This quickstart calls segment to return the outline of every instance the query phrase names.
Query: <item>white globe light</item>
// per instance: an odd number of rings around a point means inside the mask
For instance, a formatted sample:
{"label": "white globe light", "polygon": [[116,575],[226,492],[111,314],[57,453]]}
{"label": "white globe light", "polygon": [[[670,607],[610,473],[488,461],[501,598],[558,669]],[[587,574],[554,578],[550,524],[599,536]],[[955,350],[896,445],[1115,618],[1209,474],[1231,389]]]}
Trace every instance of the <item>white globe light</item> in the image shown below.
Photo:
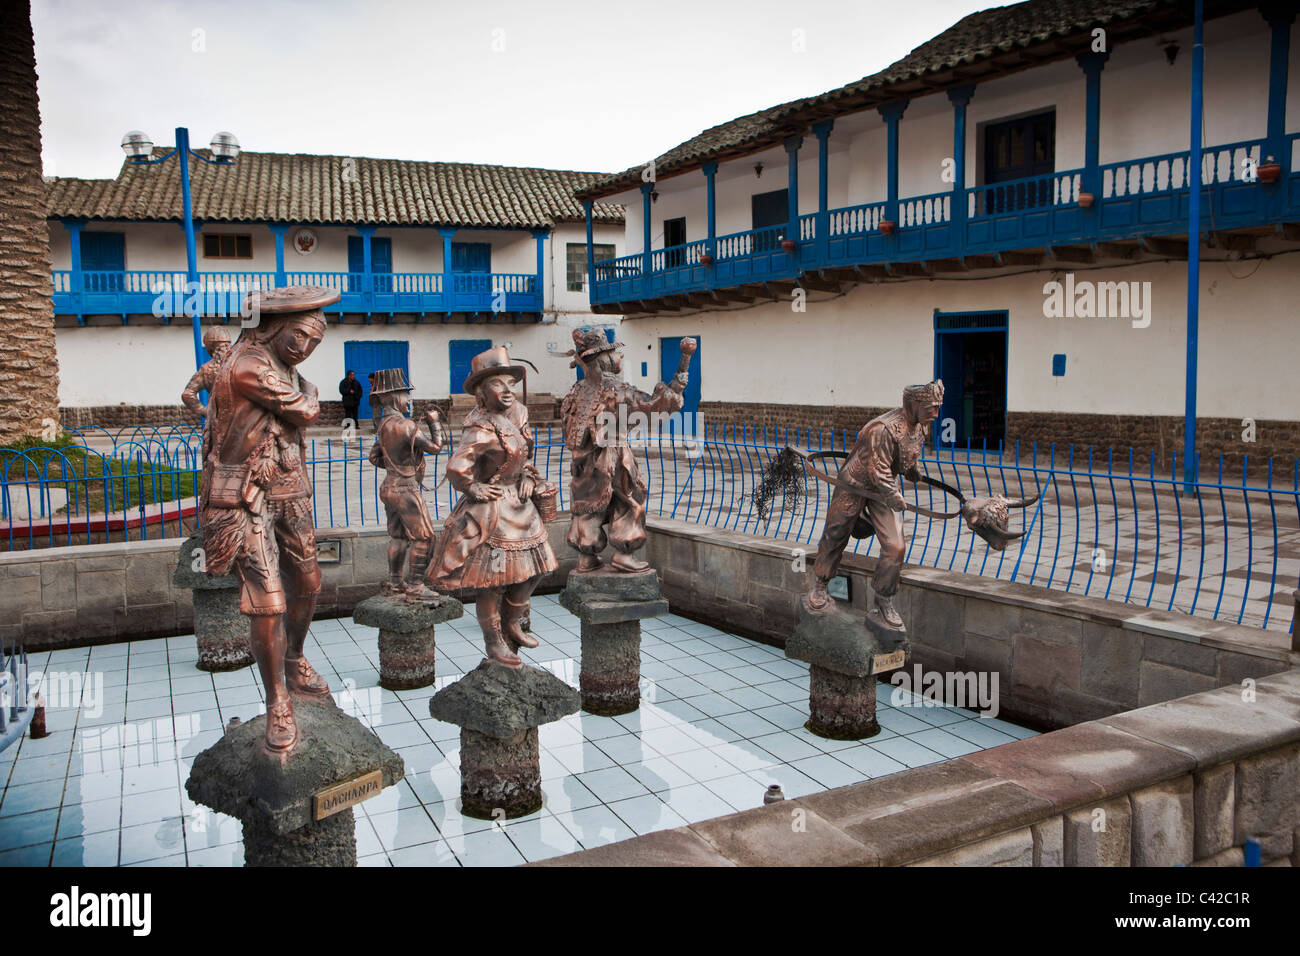
{"label": "white globe light", "polygon": [[222,131],[214,134],[210,144],[211,150],[214,156],[220,159],[234,159],[240,154],[240,145],[237,139],[232,133]]}
{"label": "white globe light", "polygon": [[125,134],[122,140],[121,147],[128,156],[134,158],[144,158],[150,156],[154,144],[147,134],[138,130],[134,130]]}

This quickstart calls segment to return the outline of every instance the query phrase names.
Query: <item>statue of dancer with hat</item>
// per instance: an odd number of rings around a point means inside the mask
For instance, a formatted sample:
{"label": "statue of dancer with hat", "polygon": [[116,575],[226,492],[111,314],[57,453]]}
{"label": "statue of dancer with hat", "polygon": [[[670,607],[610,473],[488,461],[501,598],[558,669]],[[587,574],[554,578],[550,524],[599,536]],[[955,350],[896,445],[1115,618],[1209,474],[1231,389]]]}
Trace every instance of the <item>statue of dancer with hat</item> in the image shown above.
{"label": "statue of dancer with hat", "polygon": [[671,413],[681,410],[691,356],[698,344],[689,337],[682,339],[680,368],[671,383],[658,382],[650,395],[622,380],[622,342],[609,342],[600,329],[574,329],[571,367],[580,366],[585,377],[573,386],[560,405],[565,441],[572,456],[571,521],[566,541],[580,553],[578,572],[591,572],[602,567],[601,553],[609,543],[616,550],[609,563],[612,570],[633,573],[647,570],[651,565],[633,555],[646,544],[645,510],[648,488],[623,431],[632,414]]}
{"label": "statue of dancer with hat", "polygon": [[320,406],[317,388],[300,375],[296,367],[308,358],[320,342],[326,329],[322,308],[338,301],[340,292],[321,287],[297,286],[252,293],[257,324],[245,328],[220,367],[210,395],[199,510],[208,573],[219,575],[234,571],[241,583],[240,610],[250,618],[250,646],[266,691],[267,712],[264,749],[285,760],[299,742],[291,694],[330,701],[330,688],[304,656],[303,649],[321,584],[311,503],[312,488],[305,464],[304,429],[318,419]]}
{"label": "statue of dancer with hat", "polygon": [[403,595],[408,603],[435,603],[441,600],[440,594],[426,586],[423,579],[431,556],[435,533],[422,493],[426,454],[439,454],[445,441],[439,409],[432,407],[424,415],[429,432],[427,440],[415,422],[408,417],[412,410],[411,385],[407,383],[402,368],[378,370],[370,393],[378,398],[382,415],[369,456],[370,463],[386,472],[379,493],[385,508],[390,539],[388,550],[389,577],[380,592],[389,595]]}
{"label": "statue of dancer with hat", "polygon": [[534,442],[526,406],[517,400],[511,386],[525,377],[524,366],[513,364],[505,347],[496,347],[474,357],[463,390],[476,396],[476,406],[465,419],[461,440],[446,466],[447,479],[462,496],[447,520],[426,579],[440,591],[477,590],[477,616],[483,632],[487,660],[515,669],[523,665],[517,654],[519,647],[536,647],[540,642],[522,627],[530,612],[530,597],[541,575],[558,569],[543,517],[554,518],[556,486],[544,481],[531,461]]}

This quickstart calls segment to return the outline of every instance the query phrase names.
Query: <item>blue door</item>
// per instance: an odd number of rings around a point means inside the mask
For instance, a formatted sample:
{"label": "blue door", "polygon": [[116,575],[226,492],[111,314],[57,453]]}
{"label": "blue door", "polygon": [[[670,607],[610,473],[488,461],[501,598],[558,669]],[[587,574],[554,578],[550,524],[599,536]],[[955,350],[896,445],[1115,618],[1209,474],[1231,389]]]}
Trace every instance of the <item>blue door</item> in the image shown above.
{"label": "blue door", "polygon": [[[697,348],[691,358],[688,370],[689,382],[683,394],[684,403],[681,412],[682,428],[671,428],[672,433],[698,436],[702,435],[699,419],[699,408],[701,396],[701,352],[699,336],[691,336],[697,342]],[[670,384],[677,373],[682,356],[680,347],[681,337],[661,337],[661,380]]]}
{"label": "blue door", "polygon": [[[371,237],[371,273],[374,277],[373,288],[375,292],[388,293],[392,291],[392,262],[391,239],[382,237]],[[364,272],[364,242],[361,236],[348,236],[348,271],[351,275],[348,284],[348,292],[361,292],[356,275]]]}
{"label": "blue door", "polygon": [[119,232],[82,232],[80,242],[80,266],[83,271],[91,274],[84,276],[85,292],[106,292],[121,291],[123,287],[123,278],[121,274],[125,269],[124,234]]}
{"label": "blue door", "polygon": [[491,295],[491,247],[489,243],[464,243],[452,242],[451,247],[454,292]]}
{"label": "blue door", "polygon": [[[405,341],[344,341],[344,368],[338,377],[342,379],[348,369],[353,370],[363,389],[359,414],[364,420],[370,413],[369,401],[370,393],[368,375],[380,369],[400,368],[410,383],[408,360],[409,343]],[[328,398],[337,400],[337,385],[331,382]],[[322,392],[326,392],[326,386],[320,385]]]}
{"label": "blue door", "polygon": [[[775,226],[787,226],[789,221],[789,210],[788,189],[782,189],[751,196],[751,205],[752,229],[759,230]],[[754,252],[767,252],[777,248],[780,239],[788,235],[788,230],[775,235],[770,233],[761,233],[754,236]]]}
{"label": "blue door", "polygon": [[450,340],[449,345],[449,389],[451,393],[463,393],[464,383],[471,371],[471,361],[473,357],[491,348],[493,343],[489,340]]}
{"label": "blue door", "polygon": [[1007,311],[935,313],[935,375],[943,381],[945,389],[943,404],[935,424],[936,447],[1000,451],[1005,437],[1007,381]]}

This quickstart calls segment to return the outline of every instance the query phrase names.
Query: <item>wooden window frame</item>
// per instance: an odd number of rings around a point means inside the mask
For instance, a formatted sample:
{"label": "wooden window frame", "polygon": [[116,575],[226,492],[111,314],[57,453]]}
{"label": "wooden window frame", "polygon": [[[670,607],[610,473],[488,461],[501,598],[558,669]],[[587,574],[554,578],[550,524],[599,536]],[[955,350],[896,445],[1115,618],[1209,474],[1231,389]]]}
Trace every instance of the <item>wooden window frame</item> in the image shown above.
{"label": "wooden window frame", "polygon": [[[202,237],[202,258],[214,260],[238,260],[245,261],[254,259],[253,234],[235,233],[211,233],[203,232]],[[236,251],[238,247],[238,240],[243,239],[248,241],[248,255],[244,256],[238,255],[220,255],[220,239],[231,238],[235,243]],[[208,239],[218,239],[218,255],[213,255],[208,253]]]}

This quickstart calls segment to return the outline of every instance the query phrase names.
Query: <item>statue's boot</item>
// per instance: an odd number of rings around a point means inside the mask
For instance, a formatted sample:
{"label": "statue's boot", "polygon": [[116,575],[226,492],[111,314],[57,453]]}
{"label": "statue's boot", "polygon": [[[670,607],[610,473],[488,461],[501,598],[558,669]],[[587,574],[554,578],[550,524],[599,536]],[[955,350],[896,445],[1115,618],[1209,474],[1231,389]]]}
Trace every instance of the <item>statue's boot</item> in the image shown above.
{"label": "statue's boot", "polygon": [[805,607],[810,611],[815,612],[826,610],[832,606],[834,599],[829,594],[826,581],[819,578],[814,577],[812,585],[805,594],[803,599]]}
{"label": "statue's boot", "polygon": [[381,585],[381,594],[389,596],[402,594],[404,590],[404,586],[401,578],[395,575],[390,575],[390,578]]}
{"label": "statue's boot", "polygon": [[418,579],[407,584],[405,591],[405,602],[415,604],[437,604],[442,602],[446,596],[426,586]]}
{"label": "statue's boot", "polygon": [[611,557],[610,565],[617,570],[627,572],[640,572],[649,569],[650,565],[647,561],[640,560],[627,553],[621,552],[617,552]]}
{"label": "statue's boot", "polygon": [[896,628],[903,628],[904,624],[903,620],[894,606],[892,596],[877,596],[875,600],[876,606],[885,622],[891,627]]}
{"label": "statue's boot", "polygon": [[480,613],[479,620],[485,639],[485,653],[487,658],[494,663],[513,668],[518,668],[522,666],[522,660],[513,653],[503,637],[501,619],[500,615],[495,613],[489,615]]}
{"label": "statue's boot", "polygon": [[269,706],[267,710],[267,720],[264,746],[267,752],[274,756],[283,756],[292,751],[298,740],[298,731],[290,700],[286,698]]}
{"label": "statue's boot", "polygon": [[512,646],[512,650],[517,651],[520,647],[535,648],[540,645],[540,641],[523,629],[522,620],[529,615],[530,601],[526,597],[520,605],[513,602],[508,598],[504,598],[501,616],[501,621],[503,633]]}
{"label": "statue's boot", "polygon": [[330,698],[330,689],[328,683],[317,673],[304,656],[285,658],[285,680],[290,692],[310,697],[325,699]]}
{"label": "statue's boot", "polygon": [[599,555],[582,553],[579,558],[576,570],[580,572],[588,572],[596,570],[602,566],[602,562]]}

